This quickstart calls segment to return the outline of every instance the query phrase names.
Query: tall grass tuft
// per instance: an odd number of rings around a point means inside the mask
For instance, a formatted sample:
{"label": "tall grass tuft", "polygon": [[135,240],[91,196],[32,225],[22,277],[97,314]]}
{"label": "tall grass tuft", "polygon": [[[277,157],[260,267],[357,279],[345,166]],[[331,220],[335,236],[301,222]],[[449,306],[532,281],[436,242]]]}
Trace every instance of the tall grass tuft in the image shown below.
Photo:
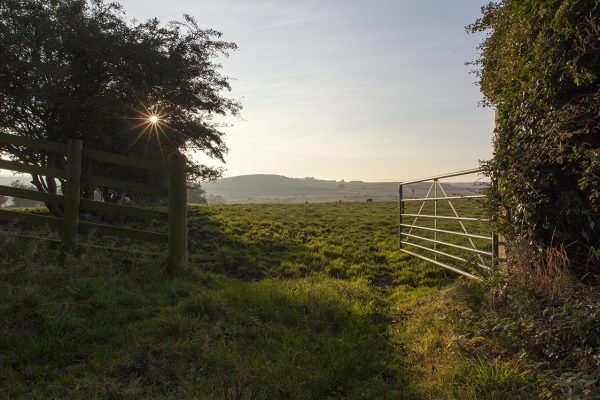
{"label": "tall grass tuft", "polygon": [[475,357],[464,357],[464,369],[454,382],[454,390],[458,398],[463,398],[469,395],[476,399],[497,400],[510,400],[517,399],[524,400],[528,399],[535,400],[538,396],[535,379],[531,374],[530,370],[524,368],[515,361],[488,360],[482,354],[477,354]]}
{"label": "tall grass tuft", "polygon": [[513,249],[508,270],[512,284],[534,295],[538,298],[544,298],[550,300],[567,298],[581,288],[578,280],[570,273],[569,264],[569,258],[564,246],[558,247],[541,247],[530,244],[522,244]]}

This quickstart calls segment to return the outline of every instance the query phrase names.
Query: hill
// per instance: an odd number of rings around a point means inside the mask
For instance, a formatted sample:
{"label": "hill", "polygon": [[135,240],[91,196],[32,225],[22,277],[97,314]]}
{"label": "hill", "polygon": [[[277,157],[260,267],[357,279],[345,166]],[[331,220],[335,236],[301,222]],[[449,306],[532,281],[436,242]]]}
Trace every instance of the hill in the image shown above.
{"label": "hill", "polygon": [[[312,178],[291,178],[279,175],[269,174],[256,174],[224,178],[216,181],[202,183],[202,187],[206,190],[209,202],[214,203],[222,199],[227,204],[278,204],[344,202],[363,202],[370,198],[374,201],[398,202],[398,183],[394,182],[331,181]],[[481,189],[481,184],[470,182],[455,183],[443,184],[449,195],[456,195],[473,194]],[[406,186],[404,192],[404,197],[425,197],[431,184],[427,182]],[[0,185],[8,185],[16,179],[29,184],[29,176],[16,175],[14,176],[0,176]]]}
{"label": "hill", "polygon": [[[202,184],[208,195],[221,196],[228,203],[278,203],[335,202],[339,201],[346,202],[364,201],[369,198],[378,201],[398,201],[398,183],[392,182],[332,181],[309,178],[291,178],[279,175],[257,174],[225,178],[212,182],[206,182]],[[449,194],[471,194],[479,190],[480,186],[472,181],[464,183],[453,183],[444,185]],[[431,184],[426,182],[408,186],[404,193],[406,197],[424,197]]]}

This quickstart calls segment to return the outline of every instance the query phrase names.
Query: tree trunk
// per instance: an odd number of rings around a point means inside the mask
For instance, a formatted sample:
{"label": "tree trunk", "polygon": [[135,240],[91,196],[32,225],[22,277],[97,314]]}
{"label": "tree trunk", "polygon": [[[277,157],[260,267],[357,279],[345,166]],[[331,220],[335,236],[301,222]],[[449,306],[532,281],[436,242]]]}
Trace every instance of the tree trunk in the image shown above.
{"label": "tree trunk", "polygon": [[[45,177],[38,175],[32,175],[32,184],[40,191],[53,194],[56,194],[58,189],[55,178],[51,177]],[[64,212],[63,207],[58,204],[49,202],[45,202],[45,205],[53,216],[58,217],[62,217]],[[48,156],[48,166],[55,168],[57,163],[54,156]]]}

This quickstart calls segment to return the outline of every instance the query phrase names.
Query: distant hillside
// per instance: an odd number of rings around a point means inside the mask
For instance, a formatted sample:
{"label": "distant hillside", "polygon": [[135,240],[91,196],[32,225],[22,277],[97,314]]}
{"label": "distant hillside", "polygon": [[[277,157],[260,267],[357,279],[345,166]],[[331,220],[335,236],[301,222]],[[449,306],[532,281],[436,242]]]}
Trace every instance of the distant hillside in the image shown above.
{"label": "distant hillside", "polygon": [[[290,203],[347,201],[351,202],[372,199],[376,201],[396,201],[398,197],[398,184],[393,182],[328,181],[309,178],[302,179],[284,177],[286,176],[261,174],[262,175],[248,175],[226,178],[202,184],[208,195],[221,196],[228,203]],[[449,195],[471,194],[478,191],[481,185],[471,182],[469,183],[459,183],[443,184]],[[406,197],[424,197],[431,183],[421,183],[406,187],[404,193]]]}
{"label": "distant hillside", "polygon": [[[352,181],[348,182],[319,180],[311,178],[300,179],[276,175],[260,174],[262,175],[248,175],[225,178],[212,182],[206,182],[201,185],[209,196],[209,203],[217,196],[221,197],[229,204],[261,203],[270,204],[279,204],[313,202],[319,203],[326,202],[355,202],[370,199],[374,201],[398,201],[398,184],[393,182],[368,182]],[[476,193],[482,186],[475,182],[443,184],[448,195],[460,195]],[[404,197],[424,197],[432,183],[421,183],[404,187]],[[8,185],[15,180],[20,180],[28,184],[31,178],[22,176],[1,176],[0,185]]]}

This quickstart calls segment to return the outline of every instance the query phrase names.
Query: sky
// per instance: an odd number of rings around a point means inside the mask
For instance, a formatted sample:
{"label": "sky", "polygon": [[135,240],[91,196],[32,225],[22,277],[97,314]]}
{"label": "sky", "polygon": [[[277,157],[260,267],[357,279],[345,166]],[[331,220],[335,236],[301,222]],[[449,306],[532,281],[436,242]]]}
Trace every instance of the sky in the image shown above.
{"label": "sky", "polygon": [[482,96],[466,62],[477,58],[477,45],[482,37],[467,35],[464,27],[476,19],[485,0],[142,0],[120,0],[129,18],[140,20],[156,17],[165,22],[190,14],[195,17],[202,28],[212,28],[222,32],[224,40],[235,42],[240,48],[224,60],[222,72],[231,78],[232,92],[227,95],[240,100],[244,108],[240,118],[227,119],[226,142],[230,150],[226,158],[226,176],[262,173],[323,179],[377,181],[399,181],[477,167],[479,160],[490,158],[494,110],[480,106]]}

